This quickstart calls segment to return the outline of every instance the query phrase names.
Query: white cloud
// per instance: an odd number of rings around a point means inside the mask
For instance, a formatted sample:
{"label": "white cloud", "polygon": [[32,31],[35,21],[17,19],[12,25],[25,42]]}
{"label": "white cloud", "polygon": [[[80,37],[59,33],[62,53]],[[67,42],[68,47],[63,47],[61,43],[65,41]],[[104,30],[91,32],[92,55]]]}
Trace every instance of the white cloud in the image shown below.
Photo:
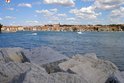
{"label": "white cloud", "polygon": [[82,0],[80,1],[87,2],[92,2],[96,0]]}
{"label": "white cloud", "polygon": [[34,15],[34,17],[38,17],[38,15]]}
{"label": "white cloud", "polygon": [[80,9],[71,9],[70,12],[71,13],[78,17],[79,18],[86,20],[87,19],[97,19],[97,15],[98,16],[102,13],[96,13],[95,11],[95,7],[91,6],[87,7],[83,7]]}
{"label": "white cloud", "polygon": [[58,14],[59,17],[66,17],[68,16],[64,13],[62,14]]}
{"label": "white cloud", "polygon": [[114,24],[115,23],[122,23],[124,18],[124,13],[123,15],[124,11],[124,7],[120,7],[120,8],[112,10],[110,14],[111,15],[107,15],[109,16],[109,21]]}
{"label": "white cloud", "polygon": [[13,8],[7,8],[7,10],[13,11],[15,9]]}
{"label": "white cloud", "polygon": [[16,22],[14,21],[9,24],[9,25],[14,26]]}
{"label": "white cloud", "polygon": [[43,14],[45,16],[50,16],[54,14],[48,10],[36,10],[36,13]]}
{"label": "white cloud", "polygon": [[124,0],[96,0],[94,3],[94,6],[99,9],[105,10],[116,9],[122,5],[123,4],[124,4],[124,2],[123,2]]}
{"label": "white cloud", "polygon": [[27,7],[31,8],[32,6],[32,4],[26,3],[21,3],[17,5],[20,7]]}
{"label": "white cloud", "polygon": [[56,4],[66,6],[74,6],[75,4],[76,3],[72,0],[44,0],[44,3],[49,4]]}
{"label": "white cloud", "polygon": [[40,23],[36,20],[32,20],[34,21],[25,21],[28,23]]}
{"label": "white cloud", "polygon": [[43,14],[45,16],[51,16],[55,14],[55,12],[56,14],[58,10],[55,8],[56,9],[52,9],[46,10],[48,9],[43,10],[45,9],[41,10],[36,10],[36,13]]}
{"label": "white cloud", "polygon": [[106,4],[119,4],[123,2],[123,0],[95,0],[98,1],[101,3]]}
{"label": "white cloud", "polygon": [[57,12],[59,10],[56,8],[52,9],[49,10],[52,12]]}
{"label": "white cloud", "polygon": [[36,10],[36,13],[42,13],[40,14],[45,13],[49,13],[49,11],[47,10]]}
{"label": "white cloud", "polygon": [[77,19],[73,18],[68,18],[65,20],[70,21],[75,21]]}
{"label": "white cloud", "polygon": [[15,17],[9,16],[5,16],[5,19],[7,19],[11,20],[17,18]]}
{"label": "white cloud", "polygon": [[1,16],[0,19],[1,20],[2,20]]}
{"label": "white cloud", "polygon": [[53,21],[57,21],[60,20],[59,17],[53,16],[48,18]]}
{"label": "white cloud", "polygon": [[121,17],[119,18],[124,17],[124,7],[120,7],[119,9],[112,10],[110,16],[115,18],[119,17]]}
{"label": "white cloud", "polygon": [[90,6],[92,6],[96,9],[99,9],[102,10],[100,9],[105,10],[111,10],[119,8],[120,6],[124,4],[124,0],[81,0],[83,1],[87,1],[88,2],[92,1],[94,3]]}
{"label": "white cloud", "polygon": [[[123,16],[124,10],[124,6],[123,8],[124,2],[124,0],[94,0],[93,3],[93,4],[86,8],[87,7],[84,7],[80,9],[74,9],[69,12],[72,13],[76,15],[77,17],[82,18],[85,20],[86,19],[97,19],[93,21],[95,22],[95,21],[99,22],[100,20],[100,23],[107,23],[105,24],[112,23],[121,23],[123,22],[124,14]],[[106,13],[106,9],[107,10],[107,14],[102,15],[104,16],[101,17],[105,19],[103,20],[102,21],[99,17],[98,19],[98,16],[105,12]],[[91,0],[84,0],[86,1],[90,1]],[[102,11],[99,13],[97,12]],[[83,0],[81,0],[83,1],[85,1]]]}
{"label": "white cloud", "polygon": [[41,5],[43,3],[40,1],[36,1],[31,3],[33,4],[31,5]]}

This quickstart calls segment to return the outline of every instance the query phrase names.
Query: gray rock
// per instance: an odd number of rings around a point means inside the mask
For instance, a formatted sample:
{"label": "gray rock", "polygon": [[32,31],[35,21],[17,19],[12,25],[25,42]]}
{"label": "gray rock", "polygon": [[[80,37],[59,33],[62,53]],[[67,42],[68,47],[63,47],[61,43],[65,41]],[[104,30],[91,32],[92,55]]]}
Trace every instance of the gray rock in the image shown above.
{"label": "gray rock", "polygon": [[40,64],[38,65],[46,64],[54,62],[65,59],[68,59],[68,57],[66,57],[66,56],[59,53],[60,52],[55,51],[51,48],[47,47],[40,47],[38,48],[34,48],[30,50],[24,50],[23,52],[26,57],[33,63]]}
{"label": "gray rock", "polygon": [[45,67],[45,71],[46,70],[48,74],[53,73],[59,72],[63,72],[64,71],[60,69],[58,65],[58,64],[63,62],[67,60],[60,60],[55,62],[54,62],[41,65],[44,69]]}
{"label": "gray rock", "polygon": [[46,47],[38,47],[40,48],[35,48],[30,50],[26,49],[18,48],[1,48],[0,51],[0,63],[7,63],[11,61],[16,62],[22,62],[20,63],[28,62],[35,63],[40,65],[46,69],[48,71],[46,72],[52,73],[56,72],[61,71],[58,66],[58,64],[68,58],[68,57],[65,56],[61,54],[56,51],[55,52],[52,48]]}
{"label": "gray rock", "polygon": [[19,74],[19,75],[14,76],[14,78],[9,82],[12,83],[47,83],[49,77],[49,73],[48,75],[47,73],[44,69],[37,65],[32,64],[28,67],[30,68],[24,72]]}
{"label": "gray rock", "polygon": [[66,73],[61,72],[59,73],[48,74],[43,68],[35,64],[29,63],[25,62],[27,63],[21,63],[9,62],[11,63],[0,64],[0,83],[88,83],[85,79],[77,75]]}
{"label": "gray rock", "polygon": [[[28,72],[33,71],[35,73],[36,72],[38,76],[38,73],[40,73],[42,77],[42,78],[46,78],[48,75],[44,69],[34,64],[30,63],[22,63],[8,62],[10,63],[0,64],[0,83],[23,83],[24,79],[27,79],[28,80],[28,78],[26,78],[26,74],[27,76]],[[42,79],[41,82],[45,81],[47,79]],[[39,83],[38,81],[37,83]]]}
{"label": "gray rock", "polygon": [[108,78],[105,83],[124,83],[124,79],[121,72],[119,71],[117,71],[110,76]]}
{"label": "gray rock", "polygon": [[[16,78],[17,79],[13,79],[15,80],[10,82],[13,83],[88,83],[86,80],[81,77],[77,75],[65,73],[61,73],[63,72],[48,75],[43,74],[42,72],[38,72],[33,70],[30,70],[30,71],[24,74],[21,74],[18,79]],[[22,80],[20,80],[20,77],[24,78],[23,77],[25,78]]]}
{"label": "gray rock", "polygon": [[47,83],[88,83],[85,79],[80,76],[76,75],[77,74],[72,74],[59,72],[57,73],[50,74],[51,78],[50,76],[50,81]]}
{"label": "gray rock", "polygon": [[124,71],[122,71],[121,74],[124,79]]}
{"label": "gray rock", "polygon": [[21,51],[24,49],[20,48],[1,48],[0,51],[0,62],[2,63],[6,63],[11,61],[16,62],[26,62],[26,57],[24,57],[21,53]]}
{"label": "gray rock", "polygon": [[[31,70],[26,73],[22,74],[17,78],[16,76],[16,79],[14,78],[15,79],[10,82],[12,83],[88,83],[85,79],[77,75],[65,73],[59,72],[61,73],[47,74],[43,74],[43,72],[33,71],[35,70]],[[23,80],[21,80],[22,77]]]}
{"label": "gray rock", "polygon": [[[83,55],[85,56],[78,55],[73,57],[69,59],[69,58],[59,53],[48,47],[38,47],[40,48],[35,48],[30,50],[26,50],[21,48],[0,48],[0,83],[124,83],[124,72],[120,72],[118,69],[112,62],[99,59],[98,59],[94,53],[88,54]],[[40,67],[43,66],[44,68]],[[46,71],[47,69],[47,73]]]}
{"label": "gray rock", "polygon": [[[124,82],[120,74],[118,69],[112,62],[99,59],[97,59],[97,58],[94,54],[93,56],[88,54],[84,55],[86,56],[82,56],[80,55],[74,56],[70,59],[69,60],[59,64],[59,66],[62,70],[67,71],[68,71],[68,70],[73,72],[83,77],[89,82],[87,83],[105,83],[108,79],[108,81],[113,78],[116,78],[117,78],[120,83],[124,83]],[[116,79],[112,79],[114,80]]]}
{"label": "gray rock", "polygon": [[88,53],[84,55],[84,56],[95,59],[98,59],[95,53]]}
{"label": "gray rock", "polygon": [[30,50],[26,49],[18,48],[1,48],[0,51],[0,62],[2,62],[6,63],[11,61],[16,62],[30,62],[42,65],[42,64],[46,64],[54,62],[61,60],[67,59],[69,58],[61,54],[56,51],[55,52],[52,48],[46,47],[40,47],[38,48],[34,48]]}

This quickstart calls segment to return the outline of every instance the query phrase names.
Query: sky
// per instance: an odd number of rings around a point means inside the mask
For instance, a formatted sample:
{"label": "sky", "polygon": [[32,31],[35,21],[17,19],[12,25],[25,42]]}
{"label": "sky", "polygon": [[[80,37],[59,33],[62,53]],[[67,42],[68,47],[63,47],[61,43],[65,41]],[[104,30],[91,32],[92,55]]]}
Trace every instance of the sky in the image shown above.
{"label": "sky", "polygon": [[5,0],[0,0],[0,23],[4,25],[26,25],[35,25],[54,24],[59,24],[57,23],[64,24],[82,25],[87,24],[124,24],[124,0],[11,0],[11,2],[7,4]]}

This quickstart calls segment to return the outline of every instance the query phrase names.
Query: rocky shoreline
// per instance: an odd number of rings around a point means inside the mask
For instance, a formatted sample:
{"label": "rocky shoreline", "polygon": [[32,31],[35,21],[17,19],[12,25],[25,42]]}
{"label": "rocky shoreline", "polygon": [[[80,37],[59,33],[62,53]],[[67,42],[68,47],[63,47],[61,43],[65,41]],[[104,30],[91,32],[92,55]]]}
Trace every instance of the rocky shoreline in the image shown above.
{"label": "rocky shoreline", "polygon": [[56,51],[51,48],[47,47],[41,47],[30,49],[31,50],[27,49],[20,48],[14,47],[16,48],[0,48],[0,83],[124,83],[124,72],[119,70],[112,62],[104,60],[98,59],[94,53],[89,53],[84,55],[80,55],[78,54],[70,58]]}

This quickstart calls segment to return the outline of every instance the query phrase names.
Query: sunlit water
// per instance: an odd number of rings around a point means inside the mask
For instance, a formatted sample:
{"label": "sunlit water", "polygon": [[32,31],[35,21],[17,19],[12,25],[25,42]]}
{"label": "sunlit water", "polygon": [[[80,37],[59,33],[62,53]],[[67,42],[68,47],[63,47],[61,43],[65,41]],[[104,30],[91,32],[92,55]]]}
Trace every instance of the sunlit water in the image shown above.
{"label": "sunlit water", "polygon": [[122,32],[84,32],[81,34],[79,34],[75,32],[18,32],[14,33],[4,33],[0,34],[0,47],[22,47],[28,49],[36,47],[44,46],[48,46],[58,51],[63,54],[68,55],[66,56],[71,56],[77,54],[92,53],[96,53],[98,57],[103,59],[112,61],[114,63],[118,66],[120,70],[124,70],[124,33]]}

